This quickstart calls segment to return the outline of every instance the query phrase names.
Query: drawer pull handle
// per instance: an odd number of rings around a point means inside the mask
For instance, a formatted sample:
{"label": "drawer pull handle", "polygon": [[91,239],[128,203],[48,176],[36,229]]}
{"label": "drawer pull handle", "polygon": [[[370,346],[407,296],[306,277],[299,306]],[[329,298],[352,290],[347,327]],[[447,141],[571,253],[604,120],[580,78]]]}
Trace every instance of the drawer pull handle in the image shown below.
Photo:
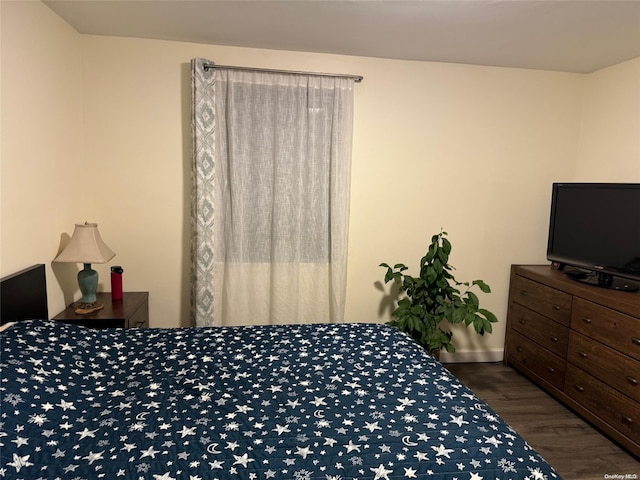
{"label": "drawer pull handle", "polygon": [[582,319],[584,323],[590,324],[593,321],[588,317],[583,317]]}
{"label": "drawer pull handle", "polygon": [[631,385],[637,386],[639,383],[637,379],[631,376],[627,376],[626,379]]}
{"label": "drawer pull handle", "polygon": [[640,337],[632,337],[632,339],[631,340],[633,344],[640,346]]}
{"label": "drawer pull handle", "polygon": [[578,353],[580,357],[585,358],[589,357],[587,356],[589,355],[585,352],[582,352],[582,351]]}
{"label": "drawer pull handle", "polygon": [[561,311],[561,307],[557,305],[553,304],[555,305],[552,305],[553,310],[559,311],[560,309]]}
{"label": "drawer pull handle", "polygon": [[526,320],[524,319],[520,319],[519,322],[520,323],[524,325],[525,323],[526,325]]}
{"label": "drawer pull handle", "polygon": [[558,342],[558,337],[554,336],[550,336],[550,339],[554,342]]}
{"label": "drawer pull handle", "polygon": [[523,351],[522,347],[518,346],[517,348],[516,346],[516,350],[521,353]]}
{"label": "drawer pull handle", "polygon": [[520,293],[522,296],[526,296],[528,295],[528,291],[524,290],[521,290]]}
{"label": "drawer pull handle", "polygon": [[546,370],[550,373],[555,373],[555,369],[552,367],[547,367]]}
{"label": "drawer pull handle", "polygon": [[581,393],[584,392],[584,388],[582,386],[578,385],[574,385],[575,390],[576,390]]}
{"label": "drawer pull handle", "polygon": [[624,415],[622,415],[622,419],[624,422],[625,423],[630,425],[634,423],[632,418],[628,416]]}

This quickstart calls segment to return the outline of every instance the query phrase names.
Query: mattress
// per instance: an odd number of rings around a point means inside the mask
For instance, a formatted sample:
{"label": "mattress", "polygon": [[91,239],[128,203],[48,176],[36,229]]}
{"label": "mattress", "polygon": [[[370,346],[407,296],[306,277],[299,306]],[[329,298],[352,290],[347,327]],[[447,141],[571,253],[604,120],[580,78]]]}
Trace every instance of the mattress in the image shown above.
{"label": "mattress", "polygon": [[303,325],[166,329],[88,329],[53,321],[19,321],[0,333],[0,476],[4,479],[199,479],[388,480],[397,479],[488,480],[500,479],[539,480],[560,478],[553,468],[502,419],[417,344],[393,327],[375,324]]}

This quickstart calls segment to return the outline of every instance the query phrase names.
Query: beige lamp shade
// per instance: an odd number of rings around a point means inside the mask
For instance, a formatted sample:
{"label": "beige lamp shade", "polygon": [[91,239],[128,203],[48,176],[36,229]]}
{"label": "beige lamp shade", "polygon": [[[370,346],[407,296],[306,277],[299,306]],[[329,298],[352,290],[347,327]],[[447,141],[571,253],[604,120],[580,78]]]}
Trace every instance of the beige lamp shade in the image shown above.
{"label": "beige lamp shade", "polygon": [[53,260],[56,262],[92,264],[97,263],[97,264],[106,263],[116,255],[104,242],[101,237],[97,227],[97,223],[89,223],[85,222],[84,224],[76,224],[71,240],[61,253]]}

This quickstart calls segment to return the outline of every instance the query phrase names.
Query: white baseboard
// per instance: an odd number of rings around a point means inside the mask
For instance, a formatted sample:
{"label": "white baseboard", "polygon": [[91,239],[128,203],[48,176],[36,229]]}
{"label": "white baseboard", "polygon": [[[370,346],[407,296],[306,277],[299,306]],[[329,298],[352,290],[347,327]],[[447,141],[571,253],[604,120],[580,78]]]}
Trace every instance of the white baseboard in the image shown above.
{"label": "white baseboard", "polygon": [[502,362],[504,355],[504,349],[496,349],[498,350],[484,351],[456,351],[455,353],[451,353],[444,351],[440,351],[440,362],[445,363],[481,363]]}

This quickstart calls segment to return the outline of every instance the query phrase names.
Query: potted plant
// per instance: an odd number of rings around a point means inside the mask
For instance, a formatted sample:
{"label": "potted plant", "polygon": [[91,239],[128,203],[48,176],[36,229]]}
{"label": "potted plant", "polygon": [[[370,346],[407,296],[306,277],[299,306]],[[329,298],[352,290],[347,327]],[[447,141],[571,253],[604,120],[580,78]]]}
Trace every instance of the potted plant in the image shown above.
{"label": "potted plant", "polygon": [[457,282],[452,273],[453,267],[447,263],[452,247],[446,232],[442,231],[432,237],[428,252],[421,260],[419,276],[415,277],[403,272],[409,268],[402,264],[396,264],[393,268],[385,263],[379,265],[387,269],[385,276],[385,284],[393,279],[405,296],[398,301],[397,307],[392,313],[392,320],[387,324],[395,326],[408,334],[435,356],[443,349],[453,353],[456,349],[452,343],[452,332],[442,323],[446,320],[450,324],[464,323],[467,327],[473,325],[475,331],[482,335],[492,332],[492,324],[498,320],[493,313],[479,306],[478,296],[471,290],[476,286],[484,293],[490,293],[490,287],[483,280],[474,280],[470,282]]}

